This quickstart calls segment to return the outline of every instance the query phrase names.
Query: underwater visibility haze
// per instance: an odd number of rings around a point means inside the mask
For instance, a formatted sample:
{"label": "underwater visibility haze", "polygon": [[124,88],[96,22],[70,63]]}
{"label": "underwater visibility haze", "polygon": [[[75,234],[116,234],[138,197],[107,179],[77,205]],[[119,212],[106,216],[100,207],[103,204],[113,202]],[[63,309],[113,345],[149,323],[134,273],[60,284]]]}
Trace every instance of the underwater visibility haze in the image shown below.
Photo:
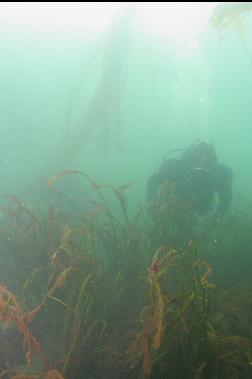
{"label": "underwater visibility haze", "polygon": [[9,3],[1,2],[0,7],[0,98],[0,181],[0,377],[4,379],[191,379],[252,378],[252,234],[251,160],[252,80],[252,2],[135,2]]}

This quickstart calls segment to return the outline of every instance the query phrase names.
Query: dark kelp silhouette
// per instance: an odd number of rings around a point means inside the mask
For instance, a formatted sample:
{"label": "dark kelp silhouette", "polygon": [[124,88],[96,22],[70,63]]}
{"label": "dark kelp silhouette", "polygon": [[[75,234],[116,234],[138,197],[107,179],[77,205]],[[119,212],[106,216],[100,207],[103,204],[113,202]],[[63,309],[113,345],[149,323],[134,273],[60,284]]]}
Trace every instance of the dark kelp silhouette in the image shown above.
{"label": "dark kelp silhouette", "polygon": [[[133,13],[132,8],[129,8],[116,15],[112,22],[103,33],[100,40],[98,40],[95,55],[86,66],[83,71],[81,80],[72,90],[68,100],[66,118],[63,132],[62,145],[58,148],[59,155],[55,166],[57,170],[64,167],[85,148],[92,138],[96,136],[98,143],[104,147],[110,147],[114,144],[118,145],[121,133],[123,92],[125,85],[125,81],[127,74],[127,61]],[[91,78],[94,84],[88,99],[84,100],[87,95],[86,87]]]}

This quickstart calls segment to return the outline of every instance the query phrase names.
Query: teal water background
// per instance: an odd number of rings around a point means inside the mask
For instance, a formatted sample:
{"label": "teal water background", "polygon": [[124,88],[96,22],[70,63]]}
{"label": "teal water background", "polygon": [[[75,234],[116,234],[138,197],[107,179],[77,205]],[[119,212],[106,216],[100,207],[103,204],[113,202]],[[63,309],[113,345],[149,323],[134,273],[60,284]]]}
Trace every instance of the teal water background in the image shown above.
{"label": "teal water background", "polygon": [[[61,141],[64,137],[67,113],[73,87],[80,84],[82,89],[77,93],[71,128],[76,129],[76,120],[92,97],[92,86],[96,86],[99,66],[104,58],[102,46],[104,31],[113,22],[122,4],[99,3],[17,4],[1,5],[0,48],[0,99],[0,169],[1,193],[16,194],[30,198],[37,191],[42,179],[66,168],[78,169],[86,173],[100,183],[106,182],[115,185],[132,182],[132,187],[128,192],[129,206],[133,211],[146,200],[146,180],[160,164],[164,155],[170,150],[187,148],[195,139],[209,139],[215,144],[219,160],[232,168],[234,175],[233,190],[233,205],[251,202],[251,176],[252,62],[252,12],[248,12],[242,20],[243,34],[231,25],[227,35],[221,41],[216,30],[208,24],[215,2],[204,11],[204,3],[199,3],[203,10],[202,21],[197,3],[172,3],[179,7],[173,39],[171,27],[169,36],[158,33],[154,26],[141,16],[142,6],[136,2],[129,39],[129,48],[118,52],[125,55],[127,68],[123,91],[120,98],[122,120],[119,143],[113,143],[113,135],[117,134],[117,125],[106,125],[111,143],[106,149],[99,141],[99,133],[91,131],[80,152],[71,160],[64,162],[63,167],[55,165],[57,155],[65,156]],[[168,3],[154,5],[146,5],[156,11],[158,6],[163,8],[162,24],[171,22]],[[186,22],[190,26],[191,21],[201,21],[203,28],[189,36]],[[117,59],[117,49],[112,53],[112,62]],[[97,53],[102,58],[100,63],[93,58]],[[90,63],[91,71],[84,69]],[[181,33],[177,37],[176,32],[181,28]],[[188,8],[191,15],[187,18]]]}

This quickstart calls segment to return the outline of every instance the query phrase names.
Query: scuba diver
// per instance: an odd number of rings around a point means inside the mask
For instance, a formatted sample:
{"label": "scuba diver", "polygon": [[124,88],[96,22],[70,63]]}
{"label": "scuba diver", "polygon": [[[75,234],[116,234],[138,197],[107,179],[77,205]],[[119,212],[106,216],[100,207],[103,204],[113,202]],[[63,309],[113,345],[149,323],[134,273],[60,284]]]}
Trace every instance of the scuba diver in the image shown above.
{"label": "scuba diver", "polygon": [[232,197],[232,182],[233,174],[230,168],[218,162],[214,145],[207,141],[197,141],[184,151],[179,159],[166,158],[157,172],[150,176],[147,185],[147,190],[148,212],[153,216],[157,210],[157,205],[160,204],[160,195],[162,195],[163,204],[176,204],[185,214],[188,210],[192,214],[202,216],[214,211],[216,223],[220,221],[228,209],[230,205]]}

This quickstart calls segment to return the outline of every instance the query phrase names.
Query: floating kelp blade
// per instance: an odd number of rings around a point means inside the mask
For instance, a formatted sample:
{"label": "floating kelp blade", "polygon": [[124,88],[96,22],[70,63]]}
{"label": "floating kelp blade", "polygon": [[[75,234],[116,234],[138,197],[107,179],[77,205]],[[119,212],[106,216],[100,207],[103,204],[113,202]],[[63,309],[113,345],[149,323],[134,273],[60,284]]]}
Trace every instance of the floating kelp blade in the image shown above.
{"label": "floating kelp blade", "polygon": [[225,37],[230,31],[234,30],[238,31],[241,37],[245,52],[248,58],[251,65],[252,65],[252,55],[245,38],[243,27],[244,23],[244,18],[249,15],[252,11],[252,2],[232,2],[228,3],[221,3],[217,5],[214,9],[213,13],[208,23],[217,30],[218,34],[221,39]]}

